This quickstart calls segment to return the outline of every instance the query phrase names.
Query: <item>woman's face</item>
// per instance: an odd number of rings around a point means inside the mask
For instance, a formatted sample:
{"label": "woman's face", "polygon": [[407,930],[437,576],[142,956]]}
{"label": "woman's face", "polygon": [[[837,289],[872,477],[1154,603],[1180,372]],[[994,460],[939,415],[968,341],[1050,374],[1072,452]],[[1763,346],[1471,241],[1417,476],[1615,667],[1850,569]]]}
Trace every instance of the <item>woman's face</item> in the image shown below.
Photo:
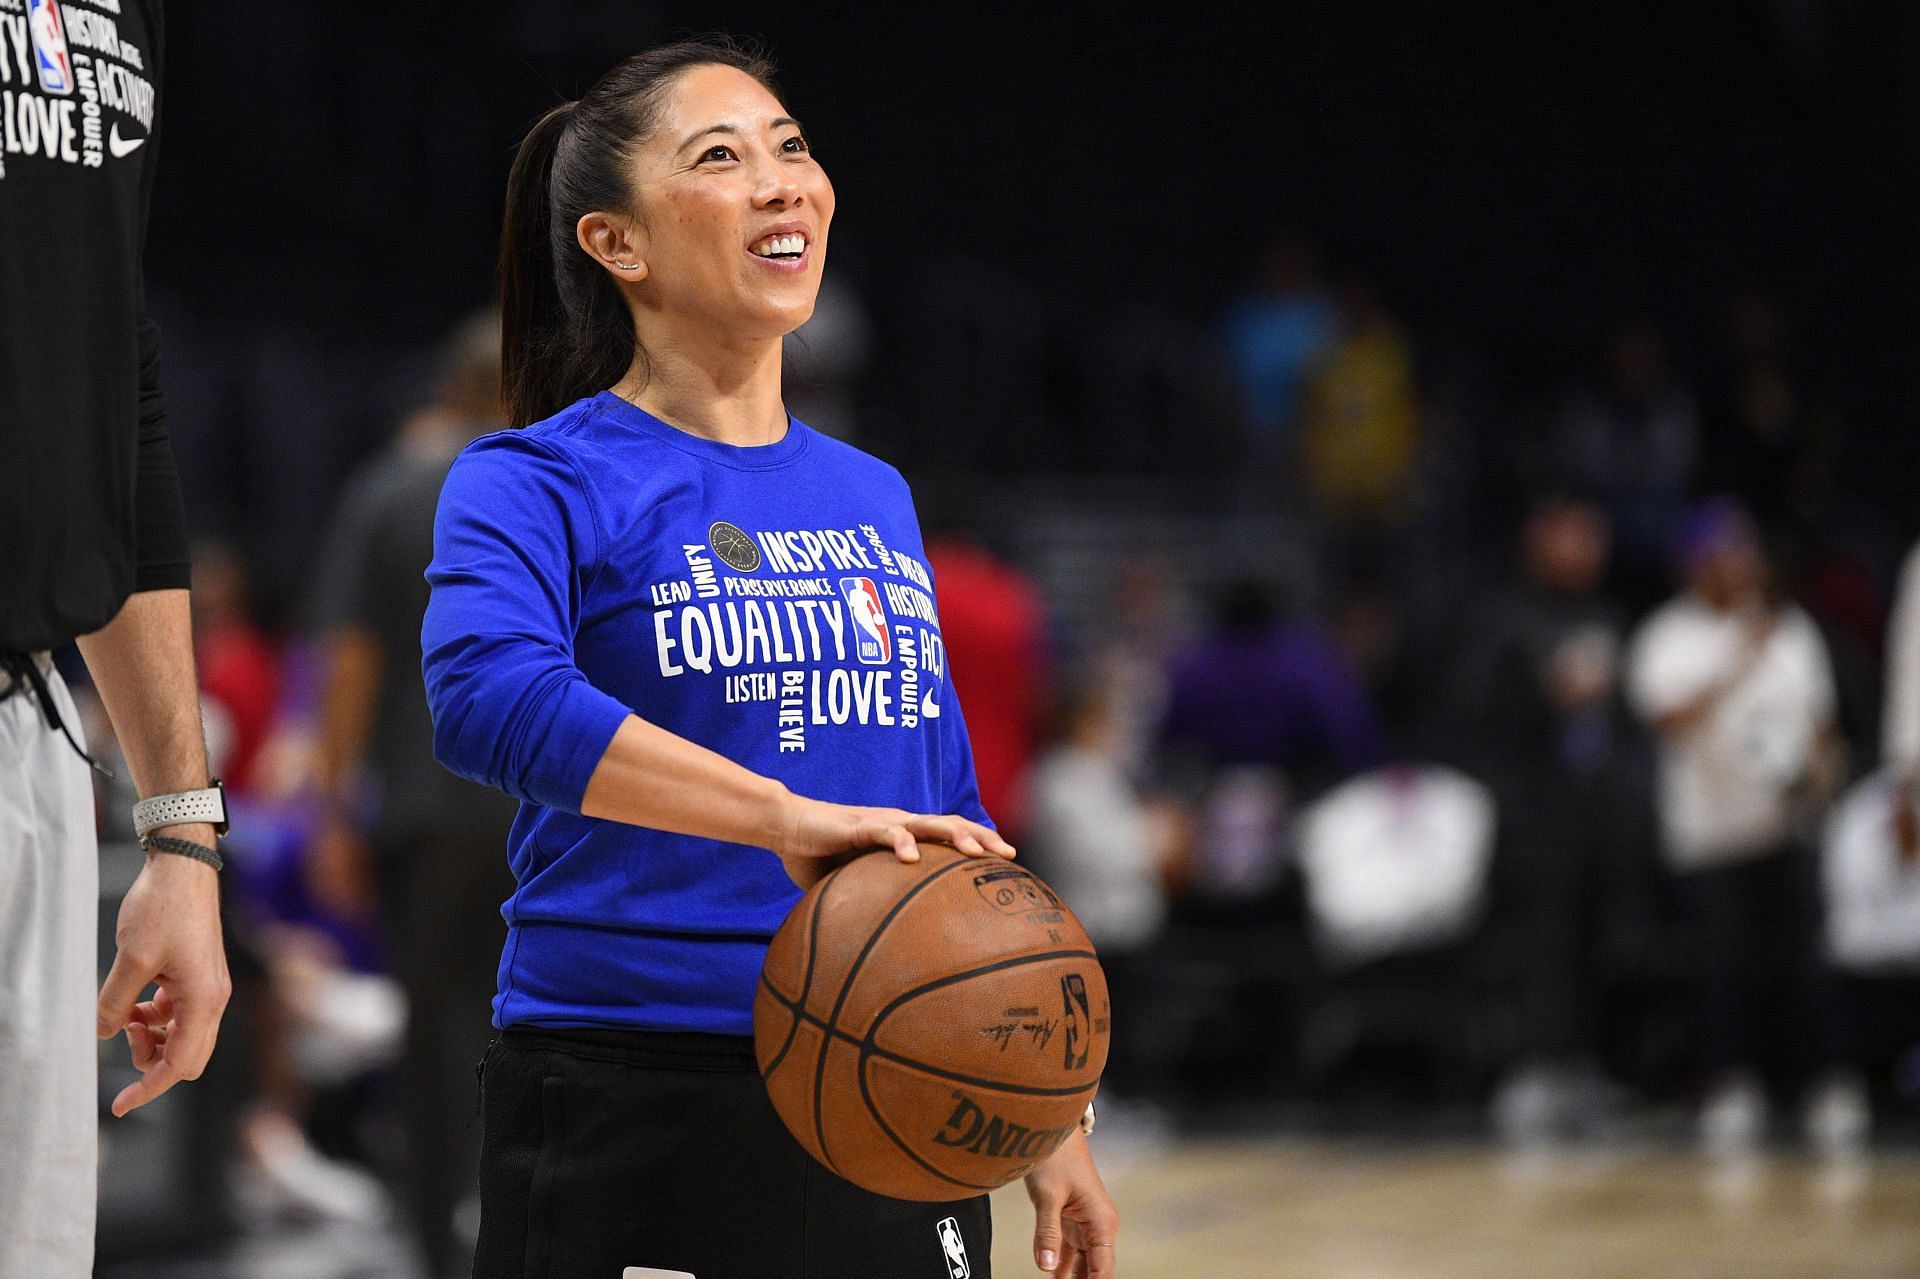
{"label": "woman's face", "polygon": [[820,284],[835,193],[797,125],[768,90],[747,73],[723,65],[706,65],[684,71],[670,89],[655,130],[632,158],[638,220],[633,229],[638,259],[646,264],[634,290],[639,306],[674,324],[703,322],[731,336],[778,338],[798,327],[812,314]]}

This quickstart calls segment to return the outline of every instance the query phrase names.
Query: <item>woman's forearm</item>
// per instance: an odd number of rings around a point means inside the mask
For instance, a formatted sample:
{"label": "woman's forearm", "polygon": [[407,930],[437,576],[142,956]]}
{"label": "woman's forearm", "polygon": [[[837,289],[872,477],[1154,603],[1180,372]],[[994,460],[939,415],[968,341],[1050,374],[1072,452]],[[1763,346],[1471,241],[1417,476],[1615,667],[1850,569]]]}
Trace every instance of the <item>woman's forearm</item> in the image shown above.
{"label": "woman's forearm", "polygon": [[766,848],[778,848],[794,796],[782,782],[756,773],[699,744],[631,714],[621,724],[589,779],[579,810],[586,816]]}

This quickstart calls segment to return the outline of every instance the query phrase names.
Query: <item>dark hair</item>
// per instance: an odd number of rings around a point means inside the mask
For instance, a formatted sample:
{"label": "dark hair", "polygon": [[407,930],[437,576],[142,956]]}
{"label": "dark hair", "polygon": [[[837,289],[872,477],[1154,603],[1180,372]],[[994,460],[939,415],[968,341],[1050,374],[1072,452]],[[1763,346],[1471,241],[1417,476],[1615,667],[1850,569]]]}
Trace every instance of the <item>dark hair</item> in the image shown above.
{"label": "dark hair", "polygon": [[751,75],[784,104],[771,63],[761,52],[718,34],[660,46],[625,59],[577,100],[552,108],[533,125],[519,146],[509,180],[499,259],[502,390],[508,425],[517,428],[548,416],[577,399],[615,384],[644,351],[639,349],[630,312],[608,272],[578,246],[575,227],[588,212],[630,207],[634,199],[624,162],[655,127],[666,91],[682,72],[701,65],[728,65]]}

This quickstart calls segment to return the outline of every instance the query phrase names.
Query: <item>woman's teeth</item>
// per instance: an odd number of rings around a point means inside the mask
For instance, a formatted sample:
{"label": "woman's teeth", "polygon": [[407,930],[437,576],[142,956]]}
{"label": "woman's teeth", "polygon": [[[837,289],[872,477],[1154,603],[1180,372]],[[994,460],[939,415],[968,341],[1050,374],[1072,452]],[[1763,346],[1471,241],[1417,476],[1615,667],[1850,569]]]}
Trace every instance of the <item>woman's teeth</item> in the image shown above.
{"label": "woman's teeth", "polygon": [[801,235],[791,235],[771,237],[754,246],[751,251],[758,256],[767,257],[791,257],[800,255],[806,247],[806,241]]}

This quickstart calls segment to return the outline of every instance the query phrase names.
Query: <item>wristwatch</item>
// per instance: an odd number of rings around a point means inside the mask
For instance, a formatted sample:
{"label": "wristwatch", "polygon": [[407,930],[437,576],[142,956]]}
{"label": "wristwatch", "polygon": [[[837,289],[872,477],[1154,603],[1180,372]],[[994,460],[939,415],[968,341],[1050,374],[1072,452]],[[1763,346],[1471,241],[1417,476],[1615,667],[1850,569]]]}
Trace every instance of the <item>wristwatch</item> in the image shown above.
{"label": "wristwatch", "polygon": [[223,785],[220,779],[214,777],[206,788],[160,795],[141,800],[133,806],[132,813],[136,836],[146,836],[150,831],[166,826],[193,823],[212,823],[217,835],[224,836],[229,830]]}

